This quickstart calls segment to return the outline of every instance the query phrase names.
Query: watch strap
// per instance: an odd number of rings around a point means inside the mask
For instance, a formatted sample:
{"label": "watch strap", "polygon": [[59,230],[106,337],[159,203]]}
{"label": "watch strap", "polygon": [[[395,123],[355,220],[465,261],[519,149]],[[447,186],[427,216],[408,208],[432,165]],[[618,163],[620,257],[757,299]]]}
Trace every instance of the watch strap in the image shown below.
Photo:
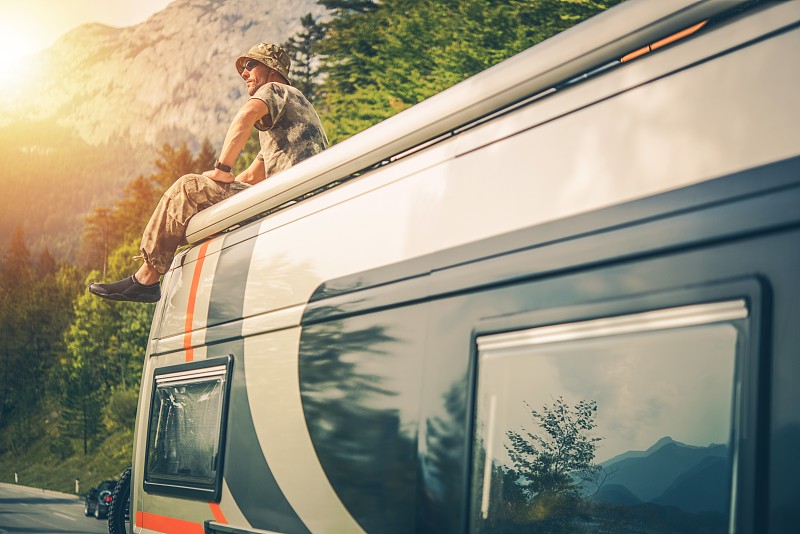
{"label": "watch strap", "polygon": [[218,160],[216,160],[214,165],[214,169],[215,168],[227,173],[231,173],[232,167],[224,164],[222,163]]}

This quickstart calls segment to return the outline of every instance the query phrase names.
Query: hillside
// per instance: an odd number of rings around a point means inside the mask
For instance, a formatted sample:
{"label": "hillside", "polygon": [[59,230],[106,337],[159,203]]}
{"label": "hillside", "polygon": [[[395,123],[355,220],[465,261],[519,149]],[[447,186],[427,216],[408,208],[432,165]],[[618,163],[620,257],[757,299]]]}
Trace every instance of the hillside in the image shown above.
{"label": "hillside", "polygon": [[283,42],[300,29],[300,17],[309,12],[320,15],[323,9],[313,0],[239,0],[232,2],[217,0],[176,0],[139,25],[119,29],[93,24],[79,27],[62,37],[52,48],[41,53],[34,61],[41,61],[40,69],[54,73],[43,80],[36,93],[29,92],[0,109],[0,122],[8,122],[15,117],[51,121],[75,131],[81,139],[94,146],[126,138],[134,145],[156,145],[208,138],[215,143],[221,142],[232,113],[245,95],[244,86],[234,67],[235,58],[258,41]]}
{"label": "hillside", "polygon": [[123,469],[131,464],[133,437],[132,432],[126,431],[111,435],[88,454],[79,453],[64,459],[53,453],[47,436],[35,441],[27,449],[25,455],[17,456],[10,452],[0,454],[0,482],[14,483],[14,474],[17,474],[19,483],[27,486],[58,491],[73,494],[75,487],[74,482],[76,478],[80,479],[81,494],[102,480],[118,478]]}
{"label": "hillside", "polygon": [[609,474],[607,482],[594,497],[595,500],[614,504],[630,506],[649,502],[660,506],[673,507],[692,513],[712,512],[725,513],[729,497],[730,475],[730,455],[727,445],[711,445],[704,447],[685,444],[666,437],[659,440],[645,451],[628,451],[603,463],[603,467]]}
{"label": "hillside", "polygon": [[122,188],[138,175],[150,173],[156,148],[167,141],[174,146],[186,141],[194,149],[206,138],[217,148],[223,140],[228,123],[246,95],[233,63],[237,56],[259,41],[283,42],[300,29],[300,17],[310,12],[319,15],[325,10],[313,0],[239,0],[230,3],[219,0],[176,0],[141,24],[125,28],[112,28],[95,23],[76,28],[30,61],[38,66],[19,75],[35,76],[35,92],[24,82],[25,92],[0,100],[0,182],[9,189],[0,211],[0,248],[16,226],[22,224],[34,250],[47,246],[58,258],[74,260],[84,215],[94,206],[104,206],[120,196]]}

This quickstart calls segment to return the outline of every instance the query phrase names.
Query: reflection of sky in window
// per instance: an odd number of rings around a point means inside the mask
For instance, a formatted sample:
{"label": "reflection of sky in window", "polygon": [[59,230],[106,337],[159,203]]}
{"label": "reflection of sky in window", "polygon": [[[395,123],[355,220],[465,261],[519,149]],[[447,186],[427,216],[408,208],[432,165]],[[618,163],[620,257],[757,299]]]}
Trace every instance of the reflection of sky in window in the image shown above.
{"label": "reflection of sky in window", "polygon": [[706,446],[712,443],[728,443],[730,432],[736,329],[727,323],[525,347],[481,360],[479,404],[481,424],[486,425],[487,392],[498,394],[493,453],[503,463],[510,464],[503,447],[506,429],[538,432],[523,401],[538,410],[561,395],[570,407],[582,400],[595,400],[598,407],[595,435],[604,438],[598,445],[595,461],[599,463],[623,452],[647,449],[665,435],[689,445]]}

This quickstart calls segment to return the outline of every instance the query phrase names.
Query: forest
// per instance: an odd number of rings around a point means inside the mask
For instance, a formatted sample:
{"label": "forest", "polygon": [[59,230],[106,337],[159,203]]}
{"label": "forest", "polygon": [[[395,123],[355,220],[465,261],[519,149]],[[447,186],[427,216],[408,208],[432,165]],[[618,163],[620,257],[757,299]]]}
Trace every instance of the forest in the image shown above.
{"label": "forest", "polygon": [[[194,153],[186,146],[161,146],[149,175],[138,169],[122,169],[126,185],[121,196],[91,210],[83,221],[48,220],[37,232],[18,226],[8,238],[0,259],[0,482],[13,481],[16,472],[21,484],[73,492],[75,477],[92,484],[104,478],[114,477],[130,463],[133,426],[143,361],[154,305],[106,302],[87,293],[88,282],[117,280],[133,272],[141,231],[164,190],[179,176],[212,168],[218,149],[207,141]],[[302,30],[283,44],[292,54],[294,84],[315,104],[332,143],[337,143],[617,3],[622,0],[369,0],[319,0],[331,13],[324,21],[308,15],[302,18]],[[47,239],[47,227],[74,223],[81,233],[81,245],[73,260],[55,260],[63,244]],[[241,171],[258,153],[257,137],[252,136],[236,165]],[[50,191],[54,202],[68,202],[68,191]],[[91,164],[97,167],[111,164],[101,158]],[[42,170],[33,158],[31,173]],[[71,173],[71,165],[54,166]]]}

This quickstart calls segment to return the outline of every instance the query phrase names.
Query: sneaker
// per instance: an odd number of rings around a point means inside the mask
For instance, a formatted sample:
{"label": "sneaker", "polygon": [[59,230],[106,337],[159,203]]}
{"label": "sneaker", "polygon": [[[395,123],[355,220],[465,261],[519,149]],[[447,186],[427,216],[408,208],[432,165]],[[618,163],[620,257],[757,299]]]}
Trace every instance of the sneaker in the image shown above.
{"label": "sneaker", "polygon": [[161,299],[160,283],[156,283],[151,285],[144,285],[139,283],[134,276],[116,282],[106,284],[96,283],[90,284],[88,288],[89,292],[97,296],[111,300],[150,303],[157,302]]}

